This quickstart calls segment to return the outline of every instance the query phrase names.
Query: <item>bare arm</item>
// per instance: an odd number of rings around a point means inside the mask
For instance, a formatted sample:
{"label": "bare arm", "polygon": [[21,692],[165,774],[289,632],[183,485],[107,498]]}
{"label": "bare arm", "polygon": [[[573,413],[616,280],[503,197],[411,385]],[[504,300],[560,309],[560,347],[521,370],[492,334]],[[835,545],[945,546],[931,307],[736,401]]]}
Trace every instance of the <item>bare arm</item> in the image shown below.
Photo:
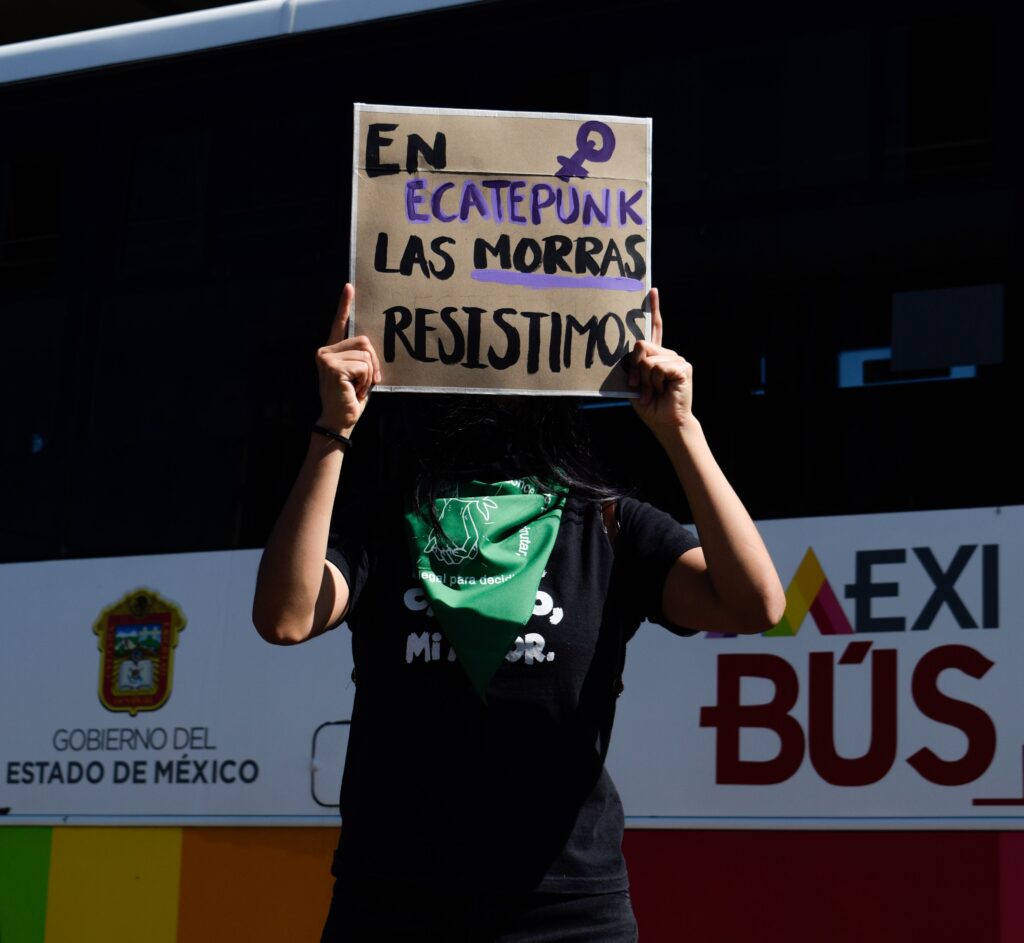
{"label": "bare arm", "polygon": [[[314,432],[305,459],[294,486],[273,529],[261,559],[253,605],[253,623],[265,640],[279,644],[294,644],[316,636],[342,619],[348,607],[349,587],[339,570],[325,559],[331,515],[344,457],[343,445]],[[346,284],[327,345],[317,352],[322,410],[318,425],[349,436],[363,412],[373,383],[379,381],[379,366],[375,352],[366,337],[345,338],[354,290]]]}
{"label": "bare arm", "polygon": [[701,540],[701,547],[684,553],[671,568],[663,587],[662,610],[677,625],[703,630],[754,633],[768,629],[782,618],[786,599],[773,564],[756,527],[712,455],[699,422],[692,414],[692,367],[679,354],[661,346],[662,325],[656,288],[651,293],[653,329],[651,342],[638,341],[633,353],[630,382],[639,388],[641,397],[633,402],[636,410],[667,452],[690,506]]}

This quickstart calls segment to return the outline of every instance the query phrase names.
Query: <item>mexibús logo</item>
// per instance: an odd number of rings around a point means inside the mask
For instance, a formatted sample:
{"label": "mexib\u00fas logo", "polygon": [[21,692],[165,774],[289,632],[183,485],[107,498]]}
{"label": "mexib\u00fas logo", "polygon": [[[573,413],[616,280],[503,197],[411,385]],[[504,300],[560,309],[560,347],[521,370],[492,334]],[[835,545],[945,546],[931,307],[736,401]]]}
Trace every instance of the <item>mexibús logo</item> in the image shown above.
{"label": "mexib\u00fas logo", "polygon": [[[1000,629],[998,544],[965,544],[948,556],[924,546],[855,551],[852,581],[841,585],[845,598],[853,601],[853,619],[846,614],[813,548],[808,548],[787,589],[785,617],[762,636],[795,638],[809,614],[821,635],[813,650],[784,643],[768,651],[757,636],[754,650],[736,651],[743,644],[732,635],[730,650],[716,655],[715,702],[700,707],[699,726],[714,729],[716,784],[770,786],[788,781],[808,764],[818,778],[831,786],[856,787],[878,783],[904,762],[926,783],[950,788],[974,783],[989,770],[997,753],[996,702],[989,689],[998,685],[994,650],[983,641],[1000,637],[973,632],[952,640],[947,631]],[[775,746],[754,757],[746,746],[756,730],[774,738]],[[958,731],[967,745],[962,749],[937,748],[941,728]],[[942,644],[921,647],[941,613],[948,613]],[[1014,804],[1022,801],[972,796],[971,805]],[[755,703],[748,693],[752,687],[765,692]],[[838,644],[827,645],[827,636],[846,636]],[[914,590],[901,593],[900,575]],[[916,573],[894,568],[914,566]]]}
{"label": "mexib\u00fas logo", "polygon": [[[907,616],[877,616],[872,606],[876,600],[900,596],[900,583],[891,580],[878,582],[875,567],[908,565],[907,549],[901,548],[856,551],[853,582],[844,585],[845,598],[854,600],[854,618],[852,624],[844,611],[813,549],[809,547],[786,590],[786,607],[783,619],[763,636],[796,636],[809,613],[822,635],[903,631],[907,629]],[[914,547],[911,552],[931,582],[930,595],[910,626],[911,631],[928,630],[941,610],[946,606],[961,629],[999,628],[999,545],[983,544],[977,557],[978,544],[959,545],[945,570],[929,547]],[[973,559],[980,565],[981,599],[968,604],[957,589],[957,583]],[[732,637],[725,633],[709,633],[708,638]]]}

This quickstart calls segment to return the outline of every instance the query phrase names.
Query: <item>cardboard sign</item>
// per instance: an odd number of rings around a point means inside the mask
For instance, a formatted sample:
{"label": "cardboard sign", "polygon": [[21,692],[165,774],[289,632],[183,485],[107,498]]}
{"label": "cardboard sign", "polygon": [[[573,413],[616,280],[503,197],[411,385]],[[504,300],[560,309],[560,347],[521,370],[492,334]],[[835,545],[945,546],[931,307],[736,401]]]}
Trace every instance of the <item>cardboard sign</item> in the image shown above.
{"label": "cardboard sign", "polygon": [[631,396],[622,362],[637,339],[649,338],[649,316],[644,309],[650,281],[650,119],[554,114],[466,111],[357,104],[355,108],[352,228],[352,273],[357,292],[353,324],[371,339],[380,355],[384,390],[619,396]]}

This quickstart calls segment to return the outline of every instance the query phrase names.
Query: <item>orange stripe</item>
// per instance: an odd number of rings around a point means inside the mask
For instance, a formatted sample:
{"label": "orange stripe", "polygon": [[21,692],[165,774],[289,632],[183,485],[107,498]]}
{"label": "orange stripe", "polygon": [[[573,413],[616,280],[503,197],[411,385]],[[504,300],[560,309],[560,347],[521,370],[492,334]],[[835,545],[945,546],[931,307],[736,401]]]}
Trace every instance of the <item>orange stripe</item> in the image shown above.
{"label": "orange stripe", "polygon": [[337,828],[210,828],[186,828],[182,852],[182,873],[179,918],[179,939],[184,943],[202,940],[244,940],[248,943],[278,943],[282,941],[319,939],[331,894],[332,880],[329,872],[333,850],[337,842]]}

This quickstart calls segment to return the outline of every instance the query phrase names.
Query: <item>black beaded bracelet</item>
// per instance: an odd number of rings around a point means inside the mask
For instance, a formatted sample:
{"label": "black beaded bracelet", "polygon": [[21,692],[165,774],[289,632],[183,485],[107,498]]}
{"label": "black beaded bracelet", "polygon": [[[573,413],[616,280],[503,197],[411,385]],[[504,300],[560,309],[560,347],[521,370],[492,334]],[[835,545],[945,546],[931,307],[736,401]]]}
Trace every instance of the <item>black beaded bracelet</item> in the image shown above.
{"label": "black beaded bracelet", "polygon": [[319,425],[313,425],[313,431],[340,443],[345,447],[346,452],[351,445],[351,439],[346,436],[328,429]]}

